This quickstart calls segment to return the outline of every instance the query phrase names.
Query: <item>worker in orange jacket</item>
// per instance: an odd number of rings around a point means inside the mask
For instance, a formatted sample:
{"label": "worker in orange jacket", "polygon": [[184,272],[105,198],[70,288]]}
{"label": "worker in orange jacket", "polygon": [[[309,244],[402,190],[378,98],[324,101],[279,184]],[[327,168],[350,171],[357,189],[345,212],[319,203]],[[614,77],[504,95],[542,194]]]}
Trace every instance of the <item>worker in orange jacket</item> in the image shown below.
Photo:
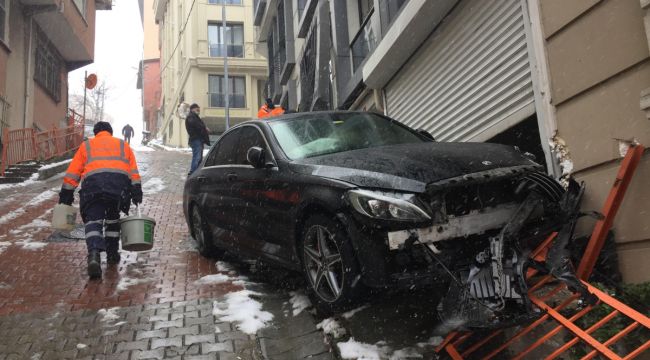
{"label": "worker in orange jacket", "polygon": [[273,103],[272,99],[268,98],[265,100],[265,104],[262,105],[258,111],[258,119],[260,119],[268,117],[272,117],[281,115],[286,111],[280,106],[275,106]]}
{"label": "worker in orange jacket", "polygon": [[85,227],[85,236],[88,252],[88,274],[91,279],[100,278],[102,273],[100,255],[100,251],[107,251],[107,264],[116,264],[120,263],[119,246],[120,226],[119,222],[120,210],[128,214],[131,201],[136,205],[142,202],[141,176],[139,175],[135,157],[129,145],[122,140],[112,136],[113,132],[111,125],[107,122],[98,122],[93,129],[95,137],[81,144],[67,170],[59,196],[59,203],[71,205],[74,199],[74,191],[81,183],[80,198],[80,211]]}

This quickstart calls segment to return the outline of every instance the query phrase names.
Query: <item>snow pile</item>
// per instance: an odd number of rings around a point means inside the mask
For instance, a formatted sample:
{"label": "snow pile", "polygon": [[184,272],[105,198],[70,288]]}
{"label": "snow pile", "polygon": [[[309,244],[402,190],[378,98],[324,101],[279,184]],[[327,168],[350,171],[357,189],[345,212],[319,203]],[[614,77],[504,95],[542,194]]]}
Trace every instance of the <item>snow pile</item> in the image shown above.
{"label": "snow pile", "polygon": [[0,224],[3,224],[15,219],[24,214],[25,214],[25,210],[21,208],[20,208],[18,209],[17,209],[12,212],[6,214],[1,217],[0,218]]}
{"label": "snow pile", "polygon": [[0,242],[0,254],[4,252],[11,244],[10,242]]}
{"label": "snow pile", "polygon": [[47,190],[42,193],[38,195],[34,198],[27,202],[25,206],[29,207],[38,205],[45,201],[52,199],[54,196],[58,195],[58,191],[54,191],[59,189],[55,188],[53,189]]}
{"label": "snow pile", "polygon": [[326,334],[331,335],[335,338],[339,338],[346,334],[346,329],[342,327],[334,318],[329,318],[324,320],[316,325],[317,328],[322,330]]}
{"label": "snow pile", "polygon": [[163,144],[162,140],[160,139],[154,139],[148,143],[168,151],[187,152],[191,152],[191,148],[185,148],[171,147]]}
{"label": "snow pile", "polygon": [[76,345],[76,348],[80,350],[87,348],[87,345],[82,343],[80,343]]}
{"label": "snow pile", "polygon": [[210,275],[204,276],[203,277],[195,281],[195,283],[200,285],[211,284],[220,284],[228,282],[232,280],[233,279],[229,276],[224,274],[214,274]]}
{"label": "snow pile", "polygon": [[296,291],[290,292],[291,297],[289,301],[292,305],[293,311],[293,316],[297,316],[304,310],[312,306],[312,305],[308,297],[304,293]]}
{"label": "snow pile", "polygon": [[[116,288],[117,293],[118,292],[124,291],[129,287],[154,281],[154,279],[148,278],[132,278],[128,276],[122,276]],[[140,272],[139,270],[135,270],[135,272]]]}
{"label": "snow pile", "polygon": [[412,348],[407,348],[403,349],[397,350],[395,352],[391,354],[389,359],[392,360],[408,359],[423,358],[423,355],[417,352],[417,350]]}
{"label": "snow pile", "polygon": [[249,334],[254,334],[260,329],[266,327],[269,322],[273,319],[273,314],[262,310],[262,304],[250,296],[259,296],[262,294],[248,290],[241,290],[241,291],[230,293],[226,295],[226,302],[215,301],[213,304],[213,315],[217,317],[220,321],[231,322],[236,323],[236,327],[243,332]]}
{"label": "snow pile", "polygon": [[375,345],[358,342],[353,339],[355,338],[351,338],[346,342],[340,342],[337,344],[342,358],[345,359],[374,360],[384,359],[389,357],[390,348],[382,345],[385,343],[380,342]]}
{"label": "snow pile", "polygon": [[31,241],[31,237],[30,240],[17,242],[16,241],[16,245],[18,245],[22,246],[22,249],[29,250],[38,250],[48,245],[48,243],[42,242],[37,242]]}
{"label": "snow pile", "polygon": [[423,348],[429,346],[437,346],[441,344],[444,340],[442,337],[438,336],[433,336],[435,337],[431,337],[427,342],[422,342],[417,344],[418,347]]}
{"label": "snow pile", "polygon": [[355,314],[359,312],[364,310],[370,306],[368,305],[364,305],[360,307],[343,313],[341,315],[343,318],[348,319],[352,318]]}
{"label": "snow pile", "polygon": [[98,310],[98,315],[102,316],[103,317],[99,320],[103,322],[108,322],[120,319],[121,316],[116,312],[121,308],[117,307],[113,307],[108,309],[101,308],[103,309]]}
{"label": "snow pile", "polygon": [[0,184],[0,190],[3,190],[16,187],[23,187],[34,184],[40,182],[39,180],[38,182],[39,173],[35,173],[30,176],[30,178],[20,183]]}
{"label": "snow pile", "polygon": [[146,194],[152,194],[157,193],[161,191],[166,188],[163,181],[159,178],[155,177],[150,179],[143,184],[143,192]]}
{"label": "snow pile", "polygon": [[45,165],[40,167],[39,170],[44,170],[56,167],[60,165],[71,163],[72,159],[68,159],[66,160],[65,160],[49,164]]}

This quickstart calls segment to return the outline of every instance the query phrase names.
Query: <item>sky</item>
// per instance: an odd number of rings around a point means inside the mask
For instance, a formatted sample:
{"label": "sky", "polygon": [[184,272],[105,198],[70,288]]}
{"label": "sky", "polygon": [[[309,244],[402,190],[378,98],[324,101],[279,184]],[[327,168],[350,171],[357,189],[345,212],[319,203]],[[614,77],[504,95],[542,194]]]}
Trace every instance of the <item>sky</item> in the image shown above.
{"label": "sky", "polygon": [[142,102],[140,90],[136,89],[137,69],[143,54],[143,31],[137,0],[113,0],[112,11],[96,11],[95,59],[94,63],[69,73],[69,94],[83,94],[83,86],[84,72],[95,73],[100,83],[103,79],[110,89],[105,100],[105,108],[104,113],[109,115],[113,119],[112,124],[114,135],[121,137],[121,128],[128,123],[135,129],[134,143],[140,142],[142,135]]}

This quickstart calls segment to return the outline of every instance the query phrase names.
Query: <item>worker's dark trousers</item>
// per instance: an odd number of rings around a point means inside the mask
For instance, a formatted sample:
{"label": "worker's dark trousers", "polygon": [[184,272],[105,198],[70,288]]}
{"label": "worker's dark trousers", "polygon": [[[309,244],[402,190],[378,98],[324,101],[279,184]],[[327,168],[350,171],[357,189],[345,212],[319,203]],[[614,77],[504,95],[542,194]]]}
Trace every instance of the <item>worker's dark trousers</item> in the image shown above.
{"label": "worker's dark trousers", "polygon": [[110,199],[103,198],[92,201],[84,207],[82,216],[85,224],[85,236],[88,252],[97,251],[117,252],[119,248],[120,225],[119,222],[119,206],[118,202]]}

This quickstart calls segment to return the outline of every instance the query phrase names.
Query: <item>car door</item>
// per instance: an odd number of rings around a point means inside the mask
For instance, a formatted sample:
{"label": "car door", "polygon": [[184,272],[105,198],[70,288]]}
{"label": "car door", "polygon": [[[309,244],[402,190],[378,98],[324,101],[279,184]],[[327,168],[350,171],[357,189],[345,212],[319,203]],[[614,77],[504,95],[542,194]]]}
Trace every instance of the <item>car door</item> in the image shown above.
{"label": "car door", "polygon": [[234,174],[234,170],[237,166],[236,162],[239,139],[241,135],[241,129],[236,128],[222,136],[208,156],[204,165],[201,169],[197,178],[202,198],[203,213],[207,224],[210,228],[215,239],[222,244],[232,247],[239,231],[238,221],[244,215],[240,212],[242,208],[241,197],[238,193],[239,185]]}
{"label": "car door", "polygon": [[238,177],[245,206],[244,212],[245,217],[241,222],[246,239],[242,239],[243,245],[255,252],[280,261],[287,260],[291,253],[291,247],[286,243],[288,229],[290,229],[292,221],[288,215],[291,207],[298,200],[296,191],[291,192],[289,179],[282,178],[277,166],[271,166],[260,168],[254,168],[248,161],[246,155],[251,147],[259,147],[265,150],[265,161],[276,164],[267,142],[261,130],[255,125],[244,126],[240,139],[239,148],[240,157],[236,162],[248,164],[238,168]]}

